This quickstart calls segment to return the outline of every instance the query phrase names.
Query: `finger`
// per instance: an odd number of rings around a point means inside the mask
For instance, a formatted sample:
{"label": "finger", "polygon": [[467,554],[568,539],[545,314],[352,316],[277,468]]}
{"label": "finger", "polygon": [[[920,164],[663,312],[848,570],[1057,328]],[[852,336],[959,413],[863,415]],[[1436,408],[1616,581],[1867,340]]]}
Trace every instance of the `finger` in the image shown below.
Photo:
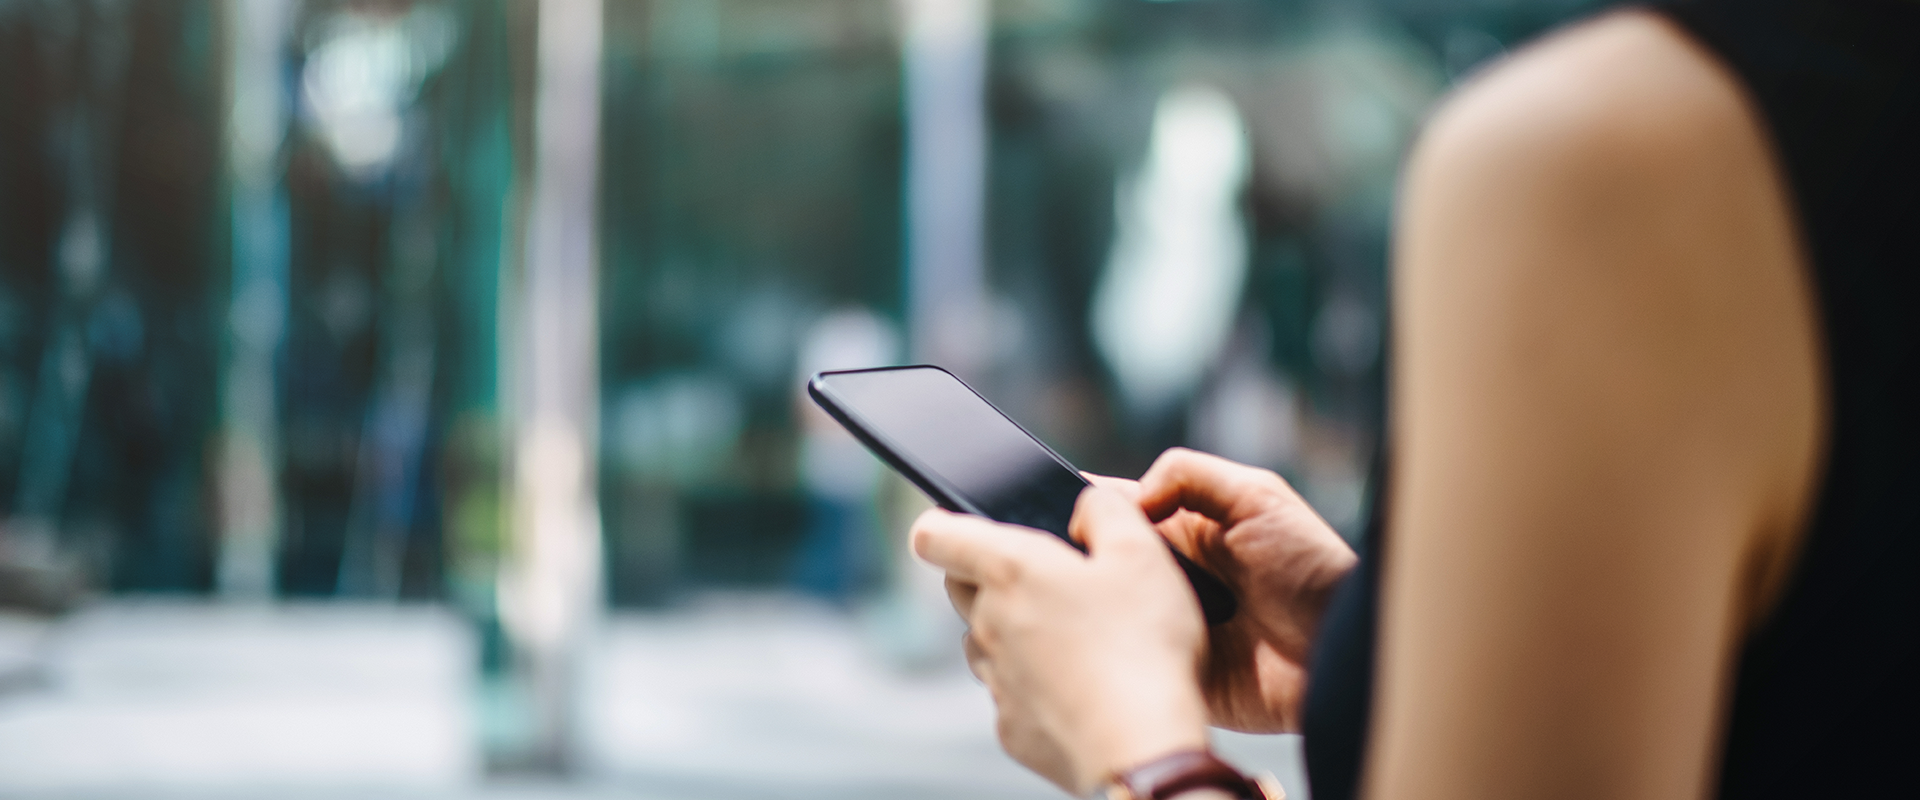
{"label": "finger", "polygon": [[1140,492],[1138,481],[1119,477],[1100,475],[1094,473],[1082,471],[1081,475],[1094,485],[1118,492],[1129,500],[1137,502]]}
{"label": "finger", "polygon": [[1139,505],[1152,520],[1162,520],[1183,508],[1195,511],[1218,522],[1229,523],[1253,514],[1249,506],[1258,506],[1274,499],[1294,496],[1291,487],[1274,472],[1183,448],[1173,448],[1163,453],[1141,478]]}
{"label": "finger", "polygon": [[945,579],[945,586],[949,599],[959,616],[964,620],[970,620],[972,615],[972,609],[978,594],[978,585],[958,580],[949,574]]}
{"label": "finger", "polygon": [[1097,487],[1091,487],[1080,493],[1070,525],[1070,531],[1076,539],[1086,545],[1090,556],[1123,551],[1133,548],[1160,548],[1163,541],[1139,507],[1118,493]]}
{"label": "finger", "polygon": [[1217,537],[1223,528],[1219,523],[1197,512],[1180,508],[1154,525],[1161,535],[1183,552],[1191,557],[1203,551],[1202,543]]}
{"label": "finger", "polygon": [[991,685],[992,664],[990,659],[970,631],[962,635],[963,651],[968,668],[975,678],[983,684]]}
{"label": "finger", "polygon": [[945,571],[954,579],[975,585],[1004,583],[1019,572],[1021,565],[1038,559],[1077,555],[1063,542],[1030,529],[996,523],[977,516],[956,514],[939,509],[931,509],[921,514],[912,527],[911,539],[914,552],[925,561]]}

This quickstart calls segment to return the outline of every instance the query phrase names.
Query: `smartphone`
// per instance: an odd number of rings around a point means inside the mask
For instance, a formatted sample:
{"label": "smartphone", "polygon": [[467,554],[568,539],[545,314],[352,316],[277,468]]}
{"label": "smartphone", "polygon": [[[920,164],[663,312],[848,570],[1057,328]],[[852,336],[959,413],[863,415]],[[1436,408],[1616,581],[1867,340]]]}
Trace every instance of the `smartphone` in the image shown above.
{"label": "smartphone", "polygon": [[[1085,548],[1071,538],[1068,527],[1078,496],[1089,484],[1078,470],[952,374],[934,365],[821,372],[808,381],[808,394],[825,411],[879,457],[943,508],[1044,531],[1085,552]],[[1189,579],[1208,624],[1224,623],[1235,614],[1238,602],[1226,584],[1169,545],[1170,550]]]}

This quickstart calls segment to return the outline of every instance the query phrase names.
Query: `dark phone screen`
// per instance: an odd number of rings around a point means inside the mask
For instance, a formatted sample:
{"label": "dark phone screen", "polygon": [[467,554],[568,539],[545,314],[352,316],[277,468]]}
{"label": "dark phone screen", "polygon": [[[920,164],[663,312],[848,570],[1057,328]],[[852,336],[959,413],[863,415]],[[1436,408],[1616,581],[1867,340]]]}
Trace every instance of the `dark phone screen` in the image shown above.
{"label": "dark phone screen", "polygon": [[939,478],[989,519],[1045,530],[1071,542],[1067,529],[1078,496],[1088,483],[1015,424],[952,375],[932,367],[827,374],[821,378],[831,395],[874,434],[878,434],[903,456]]}

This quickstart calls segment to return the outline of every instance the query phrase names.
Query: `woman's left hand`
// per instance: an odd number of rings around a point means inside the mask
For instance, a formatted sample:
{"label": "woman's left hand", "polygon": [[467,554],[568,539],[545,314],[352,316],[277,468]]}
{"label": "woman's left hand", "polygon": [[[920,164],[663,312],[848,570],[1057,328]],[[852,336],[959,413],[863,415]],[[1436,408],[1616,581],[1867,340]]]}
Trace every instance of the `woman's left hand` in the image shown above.
{"label": "woman's left hand", "polygon": [[1017,760],[1070,792],[1086,794],[1116,771],[1177,750],[1207,746],[1207,716],[1197,677],[1208,639],[1197,601],[1163,540],[1137,505],[1110,488],[1091,488],[1080,494],[1071,531],[1089,550],[1086,557],[1051,535],[934,509],[921,515],[911,531],[915,553],[946,572],[950,596],[969,627],[965,645],[969,666],[991,691],[999,712],[998,733],[1003,746]]}

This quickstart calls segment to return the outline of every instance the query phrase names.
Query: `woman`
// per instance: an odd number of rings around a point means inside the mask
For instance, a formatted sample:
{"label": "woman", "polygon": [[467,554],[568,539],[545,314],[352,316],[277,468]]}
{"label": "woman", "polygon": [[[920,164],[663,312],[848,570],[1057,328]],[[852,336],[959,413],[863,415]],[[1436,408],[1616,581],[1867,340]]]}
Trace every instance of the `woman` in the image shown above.
{"label": "woman", "polygon": [[[1358,560],[1276,475],[1188,452],[1166,454],[1136,484],[1107,478],[1083,495],[1073,524],[1092,556],[1019,530],[935,510],[915,523],[915,551],[947,571],[956,607],[969,623],[968,658],[999,704],[1001,740],[1015,757],[1076,794],[1120,784],[1145,797],[1249,796],[1202,759],[1208,723],[1246,731],[1304,730],[1315,798],[1459,798],[1876,796],[1902,791],[1920,703],[1920,441],[1911,373],[1920,354],[1920,242],[1905,232],[1920,212],[1920,4],[1907,0],[1709,0],[1612,13],[1551,36],[1473,82],[1436,115],[1408,163],[1396,227],[1391,462],[1367,556]],[[1235,585],[1243,601],[1240,618],[1208,631],[1157,536],[1164,536]]]}

